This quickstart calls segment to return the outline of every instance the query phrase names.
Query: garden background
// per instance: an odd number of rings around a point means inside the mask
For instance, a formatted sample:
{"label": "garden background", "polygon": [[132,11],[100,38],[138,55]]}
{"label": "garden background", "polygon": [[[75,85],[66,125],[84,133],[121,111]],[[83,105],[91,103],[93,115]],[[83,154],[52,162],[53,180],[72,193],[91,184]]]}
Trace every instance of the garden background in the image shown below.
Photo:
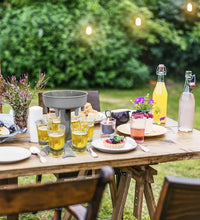
{"label": "garden background", "polygon": [[[46,89],[98,89],[100,93],[101,110],[133,107],[129,100],[139,96],[144,96],[148,92],[152,93],[154,86],[149,84],[149,80],[156,80],[156,68],[159,63],[165,63],[168,72],[165,78],[168,92],[168,116],[176,120],[178,119],[178,103],[184,84],[184,74],[186,70],[191,70],[197,75],[197,85],[194,89],[194,93],[196,102],[194,127],[200,129],[199,57],[200,53],[200,0],[193,1],[193,13],[186,12],[186,0],[164,0],[160,1],[152,0],[72,0],[33,1],[29,0],[0,0],[0,45],[1,67],[3,76],[15,75],[19,77],[24,73],[28,73],[33,85],[38,77],[38,72],[45,72],[49,79]],[[159,171],[152,188],[157,200],[162,184],[164,175],[199,177],[200,160],[189,160],[160,164],[153,167]],[[132,215],[134,192],[134,181],[132,181],[124,212],[124,220],[135,219]],[[112,213],[112,208],[109,192],[107,189],[99,215],[99,219],[109,218]],[[48,220],[53,213],[48,211],[40,213],[22,215],[20,219],[37,219]],[[21,184],[35,182],[35,176],[19,178]],[[144,204],[142,220],[149,220],[147,209]],[[94,29],[91,36],[86,35],[85,30],[89,24]],[[134,24],[135,18],[139,16],[142,20],[142,25],[138,27]],[[49,181],[55,177],[44,175],[43,181]],[[36,96],[31,105],[37,104]],[[0,217],[1,220],[6,218]]]}
{"label": "garden background", "polygon": [[[2,73],[5,76],[14,74],[19,76],[23,73],[29,73],[33,83],[38,77],[38,72],[44,72],[48,75],[49,79],[47,87],[52,88],[60,87],[67,88],[119,88],[132,89],[151,80],[156,80],[155,73],[156,68],[159,63],[163,63],[167,66],[168,73],[167,77],[176,80],[184,80],[184,74],[186,70],[191,70],[200,77],[199,68],[200,44],[199,45],[200,33],[200,16],[199,12],[200,4],[200,0],[193,0],[193,11],[189,13],[186,9],[187,0],[164,0],[160,1],[152,0],[86,0],[46,0],[42,1],[38,0],[33,1],[29,0],[0,0],[0,50]],[[93,32],[91,35],[86,35],[85,30],[88,25],[92,26]],[[137,16],[142,20],[142,26],[136,26],[134,22]]]}

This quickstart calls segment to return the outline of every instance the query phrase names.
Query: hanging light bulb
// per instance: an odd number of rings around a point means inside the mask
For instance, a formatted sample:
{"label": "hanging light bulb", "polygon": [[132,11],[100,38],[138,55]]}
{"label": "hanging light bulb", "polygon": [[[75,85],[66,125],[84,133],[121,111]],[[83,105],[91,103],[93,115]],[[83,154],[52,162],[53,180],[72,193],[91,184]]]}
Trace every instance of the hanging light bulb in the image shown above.
{"label": "hanging light bulb", "polygon": [[141,19],[140,16],[139,18],[138,16],[135,20],[135,25],[137,26],[141,26],[141,22],[142,24]]}
{"label": "hanging light bulb", "polygon": [[86,33],[89,37],[91,35],[93,31],[91,26],[89,24],[86,28]]}
{"label": "hanging light bulb", "polygon": [[187,5],[187,10],[188,12],[192,12],[193,8],[193,6],[191,2],[190,1]]}

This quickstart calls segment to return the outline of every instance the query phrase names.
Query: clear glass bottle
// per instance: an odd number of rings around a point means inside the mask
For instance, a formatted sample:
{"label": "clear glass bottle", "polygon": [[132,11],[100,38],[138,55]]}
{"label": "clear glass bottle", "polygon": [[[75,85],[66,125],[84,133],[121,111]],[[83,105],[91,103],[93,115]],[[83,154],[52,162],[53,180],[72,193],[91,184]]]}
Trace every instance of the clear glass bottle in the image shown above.
{"label": "clear glass bottle", "polygon": [[161,124],[161,123],[165,124],[166,120],[167,112],[167,99],[168,95],[164,80],[164,76],[166,75],[167,71],[165,66],[163,65],[165,64],[159,64],[157,68],[156,73],[158,75],[158,79],[154,90],[153,93],[154,106],[153,107],[153,122],[157,124]]}
{"label": "clear glass bottle", "polygon": [[195,83],[196,79],[194,74],[192,74],[192,71],[186,71],[185,76],[185,83],[183,92],[181,95],[179,102],[179,110],[178,125],[178,129],[181,131],[185,132],[189,132],[193,130],[194,117],[195,107],[195,99],[193,94],[192,89],[195,85]]}

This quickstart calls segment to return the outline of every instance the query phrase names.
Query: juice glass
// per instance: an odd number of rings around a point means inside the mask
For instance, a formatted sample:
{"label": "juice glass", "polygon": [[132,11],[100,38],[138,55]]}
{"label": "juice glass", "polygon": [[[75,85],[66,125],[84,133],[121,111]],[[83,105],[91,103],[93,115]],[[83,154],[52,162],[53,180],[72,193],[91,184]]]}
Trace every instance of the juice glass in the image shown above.
{"label": "juice glass", "polygon": [[91,142],[92,142],[94,130],[94,118],[90,117],[81,117],[80,120],[80,124],[81,122],[83,126],[88,128],[87,136],[88,140],[86,141]]}
{"label": "juice glass", "polygon": [[139,115],[132,116],[130,121],[131,137],[138,143],[143,143],[144,141],[145,126],[146,122],[146,118],[143,114],[139,114]]}
{"label": "juice glass", "polygon": [[36,123],[37,132],[38,136],[38,142],[41,148],[42,148],[48,144],[48,138],[47,125],[47,121],[43,119],[39,120],[38,120],[34,123]]}
{"label": "juice glass", "polygon": [[80,123],[80,116],[79,115],[75,115],[75,112],[71,112],[71,127],[76,128],[78,128]]}
{"label": "juice glass", "polygon": [[50,151],[50,155],[52,155],[54,157],[60,157],[64,155],[65,136],[65,126],[61,124],[59,125],[58,125],[57,129],[50,129],[48,128],[49,143]]}
{"label": "juice glass", "polygon": [[86,150],[88,138],[88,125],[85,123],[81,121],[80,120],[79,126],[75,127],[71,127],[71,133],[72,145],[72,149],[75,151],[81,152]]}

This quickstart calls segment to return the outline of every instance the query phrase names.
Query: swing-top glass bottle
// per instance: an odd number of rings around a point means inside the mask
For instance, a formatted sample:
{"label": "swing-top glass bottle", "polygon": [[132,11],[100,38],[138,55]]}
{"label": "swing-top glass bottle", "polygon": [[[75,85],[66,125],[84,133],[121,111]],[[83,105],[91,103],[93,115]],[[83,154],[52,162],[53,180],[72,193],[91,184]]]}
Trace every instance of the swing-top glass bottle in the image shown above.
{"label": "swing-top glass bottle", "polygon": [[153,93],[153,98],[155,105],[154,103],[153,110],[153,122],[157,124],[165,124],[166,120],[167,112],[167,101],[168,95],[164,80],[164,76],[166,75],[167,71],[165,66],[163,65],[165,64],[159,64],[157,68],[156,73],[158,75],[158,79],[155,87]]}
{"label": "swing-top glass bottle", "polygon": [[195,107],[195,100],[194,95],[192,91],[192,89],[195,85],[196,78],[194,74],[192,74],[192,71],[186,71],[185,76],[185,83],[183,92],[181,95],[179,102],[179,112],[178,125],[178,129],[183,132],[189,132],[193,130],[194,117]]}

